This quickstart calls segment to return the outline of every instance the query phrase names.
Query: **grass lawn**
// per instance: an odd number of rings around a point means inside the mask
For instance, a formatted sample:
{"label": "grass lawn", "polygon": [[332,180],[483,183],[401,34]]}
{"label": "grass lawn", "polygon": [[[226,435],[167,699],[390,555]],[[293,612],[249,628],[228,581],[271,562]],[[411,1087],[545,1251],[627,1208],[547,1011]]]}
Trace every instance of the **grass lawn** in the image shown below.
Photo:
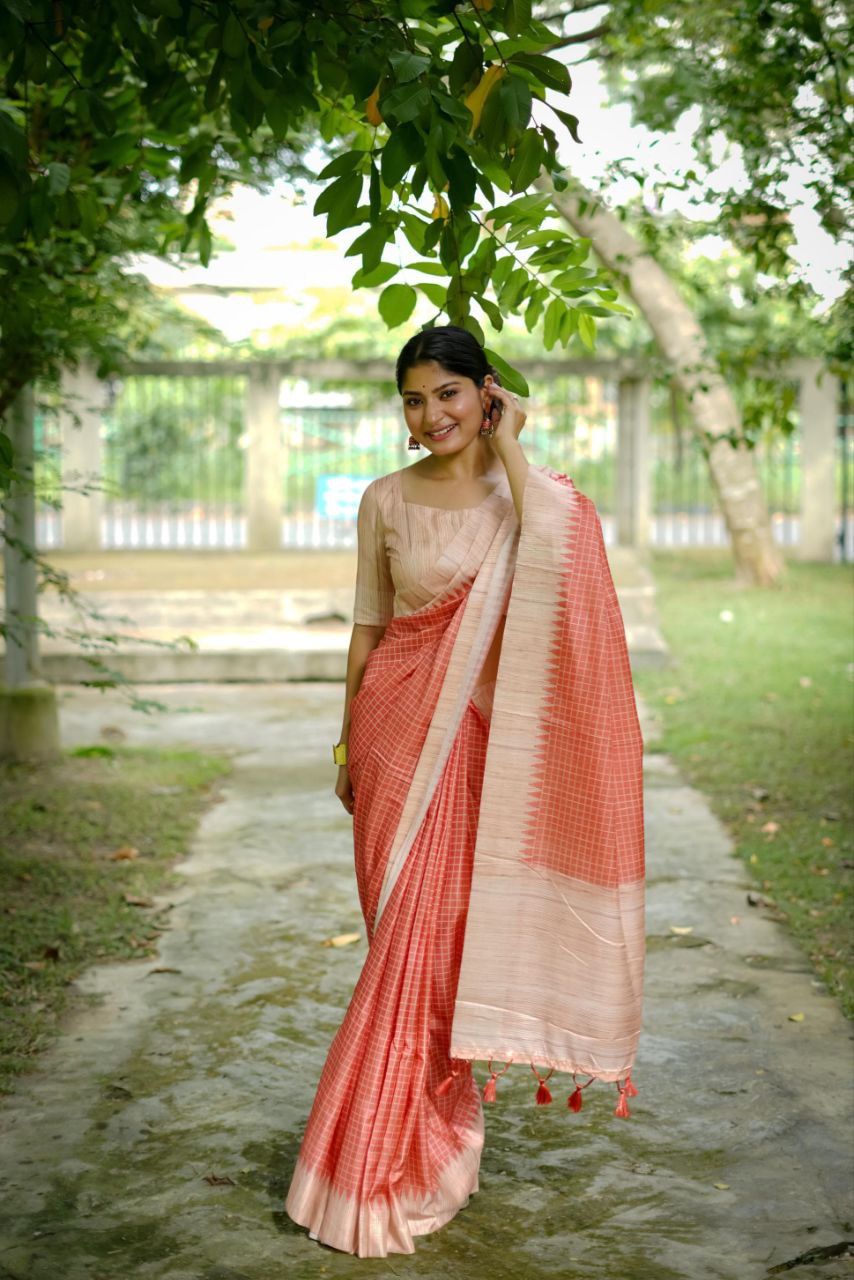
{"label": "grass lawn", "polygon": [[848,1016],[854,1016],[852,881],[854,874],[854,683],[851,567],[789,563],[783,584],[771,590],[735,587],[728,553],[705,550],[651,554],[663,631],[675,663],[668,670],[635,672],[638,691],[664,720],[660,749],[672,755],[686,778],[709,798],[712,808],[728,827],[739,853],[754,874],[764,896],[777,904],[777,909]]}
{"label": "grass lawn", "polygon": [[227,758],[188,752],[160,752],[99,746],[67,753],[53,766],[6,765],[0,768],[0,1093],[13,1091],[14,1078],[55,1035],[68,995],[68,985],[87,965],[102,959],[136,959],[154,955],[160,933],[169,928],[168,911],[151,907],[149,896],[179,882],[172,863],[185,852],[202,810],[212,801],[215,784],[230,768]]}

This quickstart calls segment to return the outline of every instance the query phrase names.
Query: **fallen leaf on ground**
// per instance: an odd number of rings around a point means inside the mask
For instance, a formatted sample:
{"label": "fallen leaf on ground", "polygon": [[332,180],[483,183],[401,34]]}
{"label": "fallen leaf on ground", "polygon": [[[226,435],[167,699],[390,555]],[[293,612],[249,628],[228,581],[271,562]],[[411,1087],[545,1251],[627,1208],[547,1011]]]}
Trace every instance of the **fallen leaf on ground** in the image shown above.
{"label": "fallen leaf on ground", "polygon": [[763,825],[760,829],[762,833],[765,833],[773,836],[779,831],[780,825],[772,820]]}
{"label": "fallen leaf on ground", "polygon": [[737,915],[730,916],[730,924],[735,925],[741,923],[741,917]]}
{"label": "fallen leaf on ground", "polygon": [[153,907],[154,903],[152,899],[147,897],[126,893],[124,897],[125,902],[129,905],[148,908]]}
{"label": "fallen leaf on ground", "polygon": [[211,1185],[235,1185],[234,1180],[227,1176],[222,1176],[214,1174],[206,1174],[203,1179]]}
{"label": "fallen leaf on ground", "polygon": [[360,933],[356,932],[337,935],[331,938],[323,939],[322,946],[341,947],[357,942],[360,938]]}
{"label": "fallen leaf on ground", "polygon": [[808,676],[801,676],[799,679],[799,685],[804,688],[808,688],[812,686],[812,678]]}
{"label": "fallen leaf on ground", "polygon": [[135,847],[129,846],[122,846],[109,855],[111,860],[131,860],[139,857],[139,851]]}
{"label": "fallen leaf on ground", "polygon": [[166,966],[153,967],[148,972],[148,974],[161,973],[180,973],[183,971],[179,968]]}
{"label": "fallen leaf on ground", "polygon": [[722,1189],[729,1189],[731,1185],[724,1182],[717,1182],[713,1184],[715,1188]]}
{"label": "fallen leaf on ground", "polygon": [[46,962],[42,960],[38,961],[33,961],[23,962],[23,966],[29,969],[38,971],[46,968]]}
{"label": "fallen leaf on ground", "polygon": [[775,907],[776,903],[760,894],[749,890],[746,896],[747,901],[750,906],[757,907]]}
{"label": "fallen leaf on ground", "polygon": [[821,840],[821,844],[825,847],[833,847],[835,843],[833,839],[829,837],[823,837]]}
{"label": "fallen leaf on ground", "polygon": [[795,1022],[801,1022],[805,1020],[805,1015],[803,1012],[800,1012],[788,1015],[788,1019]]}
{"label": "fallen leaf on ground", "polygon": [[679,926],[671,925],[670,928],[671,932],[675,934],[682,935],[693,933],[693,926]]}

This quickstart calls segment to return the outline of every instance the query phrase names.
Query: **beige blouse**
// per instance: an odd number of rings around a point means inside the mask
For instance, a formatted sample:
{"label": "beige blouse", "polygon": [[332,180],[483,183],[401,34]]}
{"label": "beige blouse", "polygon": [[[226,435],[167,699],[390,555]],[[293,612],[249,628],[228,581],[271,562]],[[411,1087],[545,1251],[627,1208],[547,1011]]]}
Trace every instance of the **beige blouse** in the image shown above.
{"label": "beige blouse", "polygon": [[393,617],[410,613],[428,603],[432,597],[420,587],[421,582],[446,545],[467,520],[471,520],[473,531],[477,523],[475,506],[452,510],[403,501],[401,478],[404,468],[373,480],[363,492],[357,518],[358,556],[353,619],[355,624],[386,625]]}

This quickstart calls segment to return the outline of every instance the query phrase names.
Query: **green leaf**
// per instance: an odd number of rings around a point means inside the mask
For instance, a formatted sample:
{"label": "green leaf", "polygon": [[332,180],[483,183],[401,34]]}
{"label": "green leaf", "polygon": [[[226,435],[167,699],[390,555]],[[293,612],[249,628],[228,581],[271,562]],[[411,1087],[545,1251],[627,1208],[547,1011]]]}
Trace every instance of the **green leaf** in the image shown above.
{"label": "green leaf", "polygon": [[413,214],[405,212],[402,216],[403,231],[410,245],[419,253],[424,252],[424,243],[426,232],[433,224]]}
{"label": "green leaf", "polygon": [[410,122],[420,115],[430,103],[430,91],[426,85],[411,84],[403,86],[382,97],[379,101],[379,109],[385,120],[391,115],[399,122]]}
{"label": "green leaf", "polygon": [[560,298],[554,298],[546,310],[544,324],[544,345],[547,350],[551,350],[556,342],[559,333],[560,323],[566,310],[565,305]]}
{"label": "green leaf", "polygon": [[383,64],[379,57],[372,54],[362,54],[348,64],[348,77],[354,98],[360,101],[368,98],[378,84],[383,72]]}
{"label": "green leaf", "polygon": [[384,183],[390,188],[396,187],[411,166],[416,163],[423,153],[423,141],[414,126],[407,123],[396,127],[382,149],[381,160],[381,170]]}
{"label": "green leaf", "polygon": [[11,168],[1,156],[0,158],[0,225],[6,226],[15,215],[18,209],[20,198],[20,194],[16,180]]}
{"label": "green leaf", "polygon": [[507,390],[527,398],[531,394],[526,380],[522,374],[491,349],[485,348],[485,353],[487,358],[496,370],[500,377],[501,383]]}
{"label": "green leaf", "polygon": [[532,103],[532,96],[530,86],[520,77],[509,73],[501,82],[498,87],[500,102],[508,122],[513,128],[521,130],[526,128],[530,118]]}
{"label": "green leaf", "polygon": [[369,271],[360,268],[352,278],[352,284],[354,288],[367,287],[375,287],[385,283],[397,273],[400,268],[395,264],[387,262],[380,262],[376,267]]}
{"label": "green leaf", "polygon": [[482,67],[482,58],[478,48],[467,40],[463,39],[456,48],[451,65],[448,82],[451,94],[455,97],[459,97],[464,89]]}
{"label": "green leaf", "polygon": [[351,172],[358,167],[369,153],[365,151],[353,150],[340,155],[331,160],[317,176],[319,182]]}
{"label": "green leaf", "polygon": [[558,339],[564,346],[568,343],[570,339],[578,330],[579,312],[572,308],[568,308],[560,324]]}
{"label": "green leaf", "polygon": [[426,274],[443,277],[447,275],[446,269],[440,263],[433,261],[418,261],[408,265],[415,269]]}
{"label": "green leaf", "polygon": [[345,251],[345,257],[361,254],[363,259],[362,270],[369,271],[376,268],[379,264],[386,245],[393,235],[393,228],[381,221],[370,227],[355,240]]}
{"label": "green leaf", "polygon": [[448,178],[451,203],[456,210],[459,206],[468,207],[474,203],[476,187],[476,176],[475,171],[467,155],[457,147],[443,158],[443,165]]}
{"label": "green leaf", "polygon": [[391,53],[389,60],[395,71],[397,84],[404,84],[421,76],[430,67],[430,58],[409,51]]}
{"label": "green leaf", "polygon": [[527,307],[525,314],[525,324],[529,333],[533,331],[542,313],[546,297],[548,296],[545,290],[540,289],[534,294]]}
{"label": "green leaf", "polygon": [[227,57],[236,59],[242,56],[246,48],[246,38],[242,26],[234,12],[230,10],[227,17],[222,30],[222,48]]}
{"label": "green leaf", "polygon": [[549,103],[549,105],[554,112],[567,127],[574,141],[580,144],[582,140],[578,131],[579,123],[578,118],[570,113],[560,109]]}
{"label": "green leaf", "polygon": [[419,282],[417,287],[437,308],[444,309],[447,298],[447,286],[427,282]]}
{"label": "green leaf", "polygon": [[27,140],[23,128],[13,120],[8,113],[0,109],[0,152],[6,155],[17,165],[23,166],[27,164],[28,150]]}
{"label": "green leaf", "polygon": [[313,208],[314,214],[328,213],[345,205],[351,209],[355,209],[361,194],[363,183],[362,175],[358,173],[352,173],[342,176],[325,188],[316,201]]}
{"label": "green leaf", "polygon": [[369,206],[372,220],[376,220],[379,216],[381,209],[381,201],[380,178],[379,172],[375,164],[372,159],[371,163],[369,179]]}
{"label": "green leaf", "polygon": [[568,68],[557,60],[542,54],[520,52],[513,55],[509,60],[509,65],[518,65],[532,72],[545,87],[552,88],[566,94],[570,93],[571,83]]}
{"label": "green leaf", "polygon": [[210,229],[206,222],[202,221],[198,233],[199,257],[202,265],[206,268],[209,264],[212,250],[212,237]]}
{"label": "green leaf", "polygon": [[58,162],[52,162],[47,169],[48,191],[51,196],[60,195],[67,190],[70,180],[70,170],[68,165]]}
{"label": "green leaf", "polygon": [[476,301],[479,307],[483,310],[494,329],[499,331],[503,329],[504,319],[499,307],[495,303],[481,295],[476,295]]}
{"label": "green leaf", "polygon": [[593,352],[595,348],[596,321],[591,315],[584,313],[578,313],[578,332],[582,341],[589,351]]}
{"label": "green leaf", "polygon": [[507,0],[504,13],[504,27],[509,35],[514,36],[523,34],[530,27],[532,19],[532,0]]}
{"label": "green leaf", "polygon": [[462,319],[462,327],[472,334],[482,347],[485,341],[485,336],[482,328],[479,322],[470,314],[466,314]]}
{"label": "green leaf", "polygon": [[509,170],[514,192],[527,190],[540,171],[543,159],[543,144],[537,129],[527,129],[517,147]]}
{"label": "green leaf", "polygon": [[394,328],[405,322],[413,312],[417,301],[416,291],[411,286],[403,284],[393,284],[384,289],[379,299],[378,306],[380,314],[389,328]]}

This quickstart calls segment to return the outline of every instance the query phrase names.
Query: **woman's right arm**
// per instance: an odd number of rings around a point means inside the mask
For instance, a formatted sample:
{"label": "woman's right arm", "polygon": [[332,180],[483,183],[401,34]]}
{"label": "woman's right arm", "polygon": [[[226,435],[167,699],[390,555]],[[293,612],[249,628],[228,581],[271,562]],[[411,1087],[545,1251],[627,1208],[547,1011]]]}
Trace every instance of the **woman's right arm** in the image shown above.
{"label": "woman's right arm", "polygon": [[[339,741],[347,742],[349,738],[350,720],[350,705],[360,687],[368,657],[381,641],[386,629],[386,625],[369,625],[356,623],[353,628],[348,652],[343,720]],[[349,814],[353,814],[353,794],[348,765],[340,765],[338,771],[335,792]]]}

